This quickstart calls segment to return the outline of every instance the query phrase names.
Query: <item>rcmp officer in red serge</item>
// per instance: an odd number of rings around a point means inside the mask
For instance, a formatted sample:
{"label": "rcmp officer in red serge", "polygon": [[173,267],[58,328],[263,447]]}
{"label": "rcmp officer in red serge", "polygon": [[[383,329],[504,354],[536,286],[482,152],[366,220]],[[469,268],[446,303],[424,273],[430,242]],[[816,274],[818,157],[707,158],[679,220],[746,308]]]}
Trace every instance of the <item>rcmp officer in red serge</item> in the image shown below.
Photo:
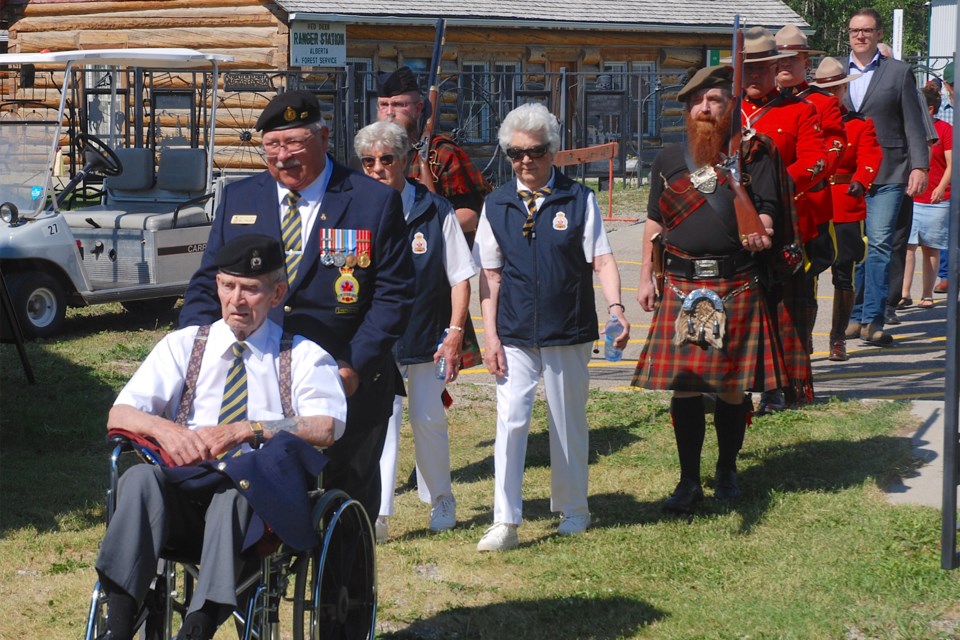
{"label": "rcmp officer in red serge", "polygon": [[[714,486],[717,499],[734,499],[740,495],[736,463],[752,407],[744,392],[777,389],[784,376],[784,364],[776,345],[775,324],[765,297],[761,277],[761,255],[778,249],[773,242],[791,242],[792,211],[780,188],[787,175],[772,143],[762,134],[742,143],[744,183],[768,235],[751,234],[740,240],[732,190],[727,176],[714,168],[728,148],[734,105],[731,66],[722,65],[700,69],[680,91],[677,99],[684,103],[688,143],[666,147],[653,162],[647,220],[644,227],[638,301],[645,310],[654,312],[649,335],[638,362],[632,384],[643,388],[673,391],[670,410],[680,462],[680,481],[662,508],[671,513],[691,513],[703,499],[699,462],[706,430],[702,393],[716,393],[715,424],[719,451]],[[663,245],[663,279],[654,269],[656,245]]]}
{"label": "rcmp officer in red serge", "polygon": [[[792,180],[793,197],[798,200],[821,183],[826,176],[827,154],[816,108],[805,100],[780,92],[776,85],[777,66],[780,59],[797,55],[792,51],[778,51],[774,36],[763,27],[754,27],[744,32],[744,95],[742,103],[742,121],[745,139],[756,133],[763,133],[773,140]],[[813,400],[813,386],[810,362],[804,273],[800,273],[786,280],[770,297],[776,308],[776,320],[789,376],[784,386],[784,393],[772,392],[762,394],[758,412],[764,412]],[[816,228],[813,219],[808,215],[798,219],[802,238],[814,238]]]}
{"label": "rcmp officer in red serge", "polygon": [[326,485],[343,489],[360,502],[373,518],[380,511],[379,462],[395,394],[403,389],[390,349],[406,327],[414,292],[414,273],[399,192],[336,163],[328,156],[329,130],[323,122],[318,101],[312,93],[297,90],[280,94],[269,103],[256,123],[266,155],[267,171],[227,186],[223,191],[201,266],[189,284],[180,318],[181,326],[209,323],[217,314],[214,256],[224,242],[241,235],[260,232],[283,240],[290,290],[283,303],[270,316],[290,332],[312,339],[336,358],[348,400],[347,433],[328,451],[331,461],[323,475]]}
{"label": "rcmp officer in red serge", "polygon": [[[831,271],[834,290],[833,312],[830,335],[829,361],[844,361],[848,359],[845,334],[854,304],[853,278],[855,265],[864,259],[866,251],[864,224],[866,213],[865,195],[870,189],[880,167],[883,155],[872,119],[841,104],[842,117],[846,132],[846,145],[831,180],[834,232],[836,240],[837,254]],[[812,84],[829,92],[842,102],[848,90],[848,83],[860,77],[860,73],[849,73],[840,60],[826,56],[817,68]]]}
{"label": "rcmp officer in red serge", "polygon": [[815,106],[826,149],[826,162],[821,175],[825,177],[804,193],[797,196],[796,205],[798,215],[807,234],[803,238],[806,259],[805,263],[807,307],[808,315],[806,325],[808,345],[812,345],[812,332],[817,312],[817,277],[832,265],[836,256],[834,235],[831,231],[833,207],[829,180],[835,172],[846,144],[846,134],[839,103],[836,97],[825,90],[809,84],[806,79],[811,55],[824,55],[824,51],[813,50],[809,47],[806,35],[796,25],[787,25],[777,32],[775,38],[779,51],[795,51],[796,55],[778,60],[777,82],[782,91],[807,101]]}

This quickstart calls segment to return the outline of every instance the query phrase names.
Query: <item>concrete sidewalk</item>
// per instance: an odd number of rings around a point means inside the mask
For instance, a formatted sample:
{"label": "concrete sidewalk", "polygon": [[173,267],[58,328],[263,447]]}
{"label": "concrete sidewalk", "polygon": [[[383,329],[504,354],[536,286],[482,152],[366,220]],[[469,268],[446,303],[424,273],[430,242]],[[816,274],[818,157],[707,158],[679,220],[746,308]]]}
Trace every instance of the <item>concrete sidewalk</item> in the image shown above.
{"label": "concrete sidewalk", "polygon": [[945,422],[944,407],[945,403],[940,401],[919,400],[912,402],[912,413],[922,420],[920,427],[910,436],[914,456],[922,463],[914,473],[887,487],[886,492],[888,501],[893,504],[907,504],[927,506],[942,509],[942,499],[944,428]]}

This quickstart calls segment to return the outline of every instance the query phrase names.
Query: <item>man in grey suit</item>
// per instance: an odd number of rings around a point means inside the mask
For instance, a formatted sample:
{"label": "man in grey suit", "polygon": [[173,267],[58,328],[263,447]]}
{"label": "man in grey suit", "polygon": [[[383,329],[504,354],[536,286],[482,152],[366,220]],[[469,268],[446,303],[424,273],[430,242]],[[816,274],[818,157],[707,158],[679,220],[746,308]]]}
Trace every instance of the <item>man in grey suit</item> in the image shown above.
{"label": "man in grey suit", "polygon": [[918,101],[916,84],[909,65],[880,54],[878,47],[883,35],[881,15],[873,8],[864,8],[855,12],[848,22],[850,43],[849,70],[863,75],[851,83],[845,102],[846,107],[873,118],[883,152],[883,160],[876,180],[867,197],[866,231],[868,240],[867,258],[855,271],[855,288],[863,294],[862,302],[855,305],[847,332],[847,338],[858,336],[867,343],[879,346],[890,346],[893,341],[892,335],[883,330],[885,306],[889,291],[889,277],[893,238],[899,208],[904,195],[916,196],[926,189],[929,156],[924,121],[925,116]]}

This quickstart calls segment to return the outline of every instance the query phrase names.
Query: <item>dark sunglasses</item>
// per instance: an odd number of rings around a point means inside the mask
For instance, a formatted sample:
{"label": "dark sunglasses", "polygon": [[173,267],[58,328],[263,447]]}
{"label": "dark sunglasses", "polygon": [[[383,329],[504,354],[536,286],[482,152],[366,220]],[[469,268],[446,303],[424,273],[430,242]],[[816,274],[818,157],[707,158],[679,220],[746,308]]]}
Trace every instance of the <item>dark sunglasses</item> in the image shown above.
{"label": "dark sunglasses", "polygon": [[385,154],[378,157],[366,156],[360,158],[363,168],[368,169],[372,169],[376,163],[377,160],[379,159],[381,165],[385,167],[391,166],[395,160],[395,155],[391,154]]}
{"label": "dark sunglasses", "polygon": [[531,159],[539,159],[545,156],[548,151],[549,147],[546,143],[525,149],[516,147],[510,147],[506,149],[505,154],[512,160],[521,160],[523,156],[527,156]]}

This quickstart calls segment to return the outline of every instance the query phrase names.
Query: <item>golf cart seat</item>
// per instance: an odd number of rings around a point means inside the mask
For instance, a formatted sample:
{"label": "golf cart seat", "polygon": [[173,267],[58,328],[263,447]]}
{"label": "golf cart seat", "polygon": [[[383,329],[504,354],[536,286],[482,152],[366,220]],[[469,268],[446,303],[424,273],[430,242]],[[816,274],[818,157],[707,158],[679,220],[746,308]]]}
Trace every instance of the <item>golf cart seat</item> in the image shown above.
{"label": "golf cart seat", "polygon": [[207,225],[210,220],[206,205],[213,193],[206,193],[206,152],[202,149],[167,149],[162,152],[155,178],[153,171],[153,151],[146,148],[116,149],[123,166],[123,174],[105,179],[105,196],[101,205],[63,213],[71,227],[88,228],[107,228],[145,230],[160,230]]}

